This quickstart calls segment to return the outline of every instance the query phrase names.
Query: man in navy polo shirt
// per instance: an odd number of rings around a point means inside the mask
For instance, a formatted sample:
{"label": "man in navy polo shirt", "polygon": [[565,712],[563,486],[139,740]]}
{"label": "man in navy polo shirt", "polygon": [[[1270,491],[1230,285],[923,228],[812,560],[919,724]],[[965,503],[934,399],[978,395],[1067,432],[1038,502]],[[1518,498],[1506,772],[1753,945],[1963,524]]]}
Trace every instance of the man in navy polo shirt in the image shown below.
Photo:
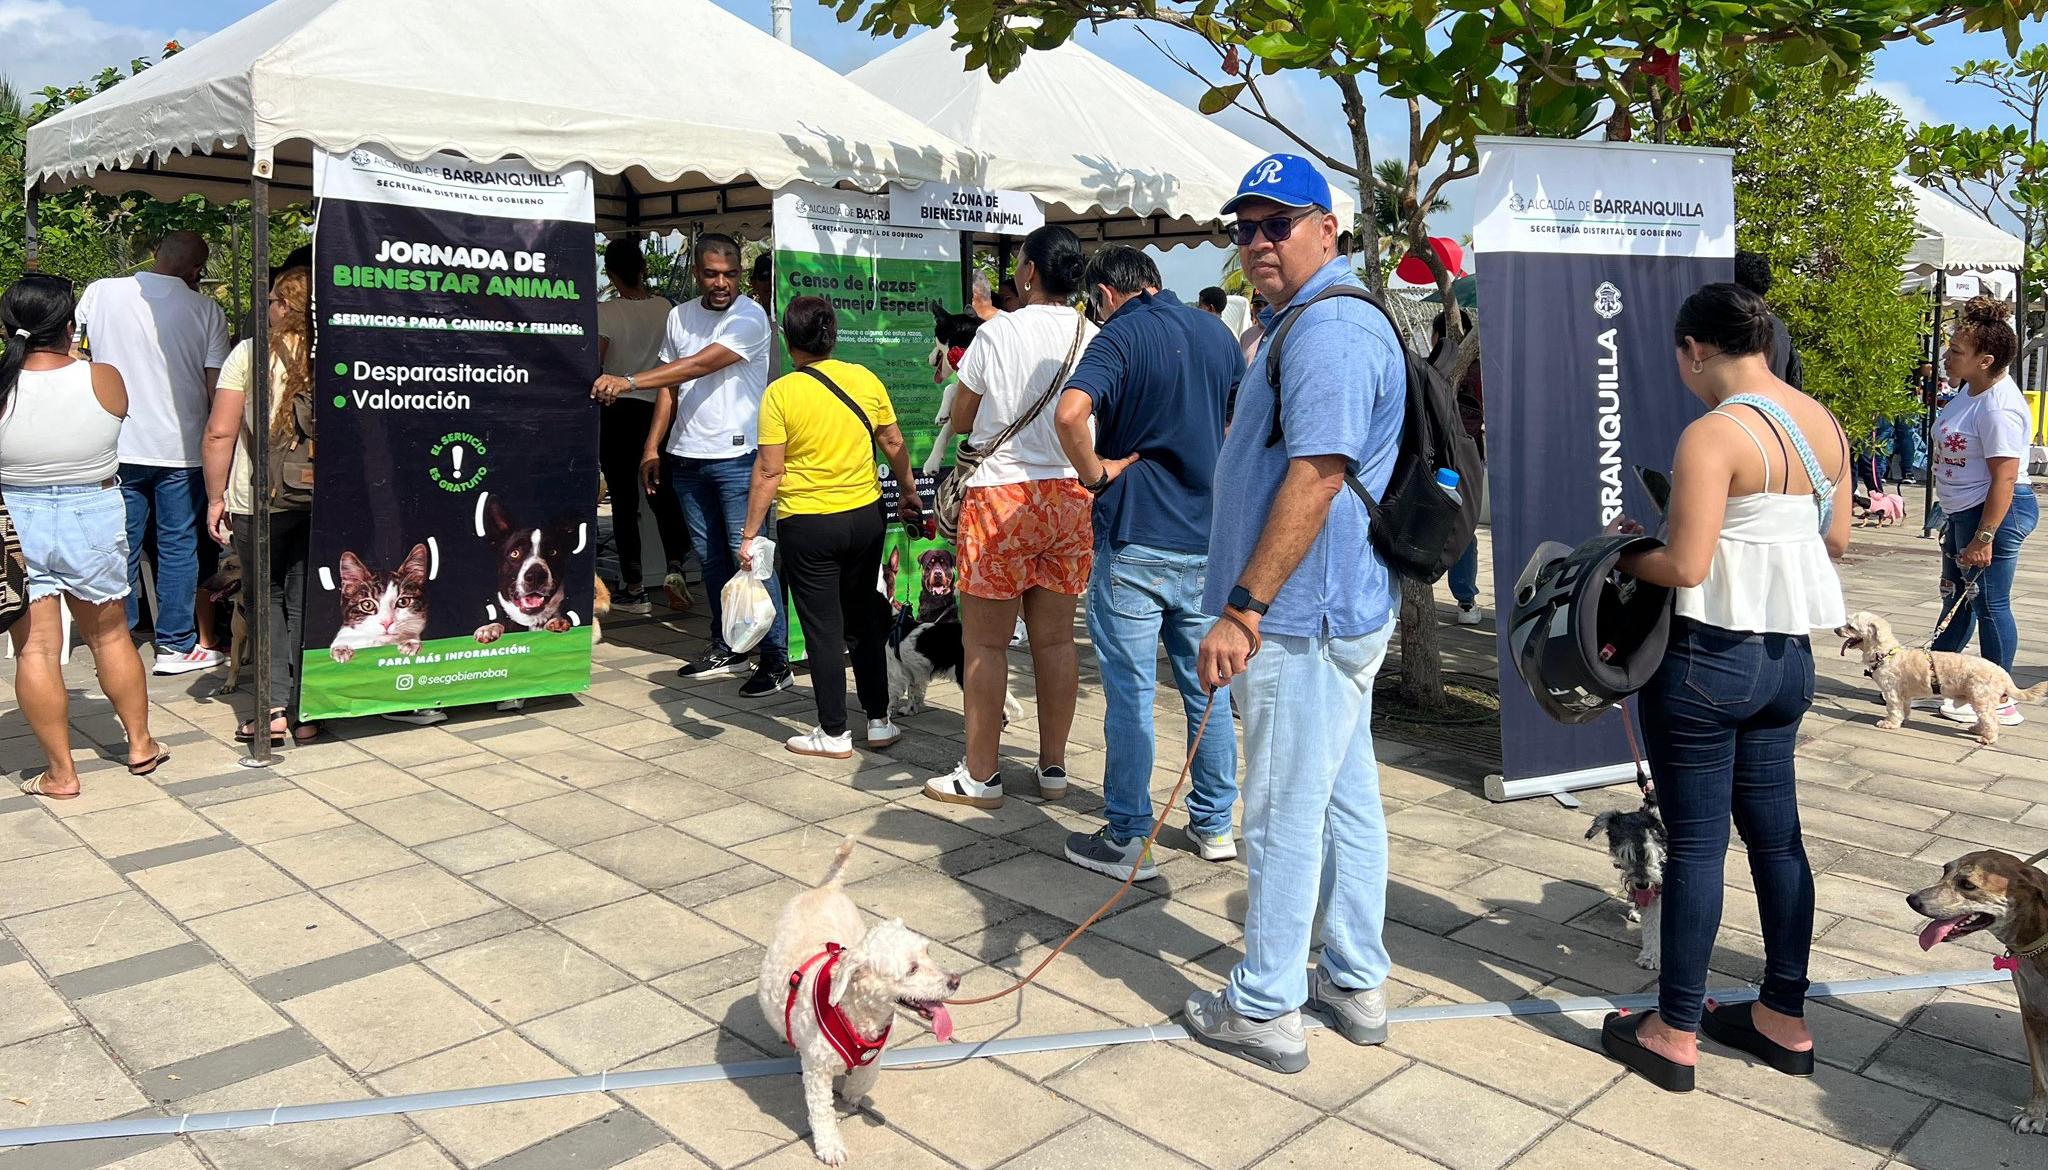
{"label": "man in navy polo shirt", "polygon": [[1237,343],[1219,318],[1187,306],[1159,287],[1157,266],[1136,248],[1116,244],[1094,253],[1083,282],[1102,327],[1071,375],[1056,414],[1059,437],[1084,486],[1096,495],[1093,511],[1096,557],[1087,600],[1087,622],[1100,663],[1105,699],[1105,826],[1096,833],[1072,833],[1064,852],[1077,865],[1115,877],[1149,879],[1157,873],[1144,844],[1153,824],[1151,797],[1157,658],[1162,637],[1186,711],[1189,739],[1213,700],[1220,714],[1203,735],[1187,800],[1189,837],[1205,860],[1236,858],[1231,816],[1237,795],[1235,744],[1226,691],[1207,696],[1196,674],[1197,649],[1215,619],[1201,611],[1208,558],[1213,475],[1224,434],[1226,406],[1245,367]]}
{"label": "man in navy polo shirt", "polygon": [[[1247,761],[1243,820],[1249,884],[1242,958],[1222,990],[1192,995],[1184,1010],[1188,1029],[1200,1042],[1283,1072],[1299,1072],[1309,1063],[1298,1009],[1313,1004],[1353,1043],[1385,1041],[1388,1017],[1381,985],[1392,966],[1383,941],[1387,871],[1387,831],[1370,723],[1373,683],[1393,632],[1396,589],[1386,566],[1367,541],[1368,515],[1344,480],[1351,473],[1375,496],[1386,491],[1405,413],[1405,373],[1400,345],[1384,315],[1360,299],[1341,297],[1311,303],[1325,288],[1359,284],[1348,259],[1339,255],[1329,184],[1305,158],[1276,154],[1253,166],[1226,207],[1244,273],[1274,308],[1263,316],[1267,335],[1243,379],[1236,419],[1217,462],[1216,481],[1230,486],[1230,503],[1214,510],[1205,609],[1219,618],[1198,653],[1203,683],[1231,687],[1242,719]],[[1267,383],[1268,352],[1289,317],[1278,388]],[[1323,948],[1311,974],[1308,953],[1318,926]],[[1283,433],[1271,439],[1276,411]]]}

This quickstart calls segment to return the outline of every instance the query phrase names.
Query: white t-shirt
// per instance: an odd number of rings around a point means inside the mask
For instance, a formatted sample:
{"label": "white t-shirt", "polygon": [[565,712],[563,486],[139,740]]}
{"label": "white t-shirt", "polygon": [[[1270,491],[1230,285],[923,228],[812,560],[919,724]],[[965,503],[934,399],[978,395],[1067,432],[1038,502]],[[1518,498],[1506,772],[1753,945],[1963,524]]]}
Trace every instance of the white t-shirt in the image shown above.
{"label": "white t-shirt", "polygon": [[226,317],[216,302],[175,278],[146,272],[127,277],[99,280],[88,286],[75,308],[77,325],[85,335],[93,361],[111,364],[121,373],[129,396],[129,413],[120,437],[119,461],[152,467],[191,468],[201,466],[201,447],[211,401],[205,371],[221,369],[230,347]]}
{"label": "white t-shirt", "polygon": [[698,297],[675,307],[667,317],[666,333],[657,357],[661,364],[689,357],[716,343],[739,355],[740,361],[677,387],[677,414],[668,438],[667,452],[680,457],[711,460],[741,457],[757,448],[758,414],[767,386],[771,331],[766,313],[751,299],[740,295],[724,312],[712,312]]}
{"label": "white t-shirt", "polygon": [[1932,454],[1938,477],[1938,501],[1948,513],[1979,507],[1989,496],[1991,478],[1987,458],[2015,457],[2019,462],[2017,485],[2024,488],[2031,484],[2027,469],[2028,444],[2032,426],[2027,402],[2009,376],[1981,394],[1958,392],[1934,419]]}
{"label": "white t-shirt", "polygon": [[[661,363],[659,357],[672,305],[658,294],[639,299],[618,297],[600,302],[598,306],[598,333],[609,342],[601,372],[611,375],[622,376],[647,370]],[[653,402],[657,392],[650,388],[625,394],[620,397]]]}
{"label": "white t-shirt", "polygon": [[[1011,422],[1031,409],[1058,375],[1074,342],[1077,321],[1082,324],[1082,352],[1097,330],[1072,308],[1037,304],[1000,315],[980,326],[959,367],[960,383],[982,396],[969,442],[983,449]],[[969,482],[971,488],[1077,476],[1057,438],[1055,399],[1024,429],[985,460]]]}

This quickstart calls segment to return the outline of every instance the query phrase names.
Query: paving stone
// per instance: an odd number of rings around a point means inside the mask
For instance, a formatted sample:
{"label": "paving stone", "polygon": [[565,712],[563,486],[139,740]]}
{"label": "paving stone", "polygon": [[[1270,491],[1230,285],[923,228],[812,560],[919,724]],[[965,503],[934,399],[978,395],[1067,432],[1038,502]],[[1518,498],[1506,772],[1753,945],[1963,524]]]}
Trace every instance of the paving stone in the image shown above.
{"label": "paving stone", "polygon": [[0,863],[76,847],[77,842],[56,819],[39,808],[31,807],[15,811],[0,812]]}
{"label": "paving stone", "polygon": [[1988,792],[1905,777],[1878,774],[1858,785],[1858,791],[1875,794],[1941,811],[1960,812],[2006,820],[2014,819],[2025,811],[2028,802],[1998,793],[1996,784]]}
{"label": "paving stone", "polygon": [[492,756],[479,757],[479,766],[434,776],[433,786],[481,808],[494,811],[571,792],[571,787],[535,771]]}
{"label": "paving stone", "polygon": [[[968,884],[1077,924],[1084,920],[1115,892],[1120,883],[1110,878],[1080,870],[1068,862],[1040,854],[1028,854],[969,873],[963,880]],[[1147,895],[1135,886],[1125,898],[1125,905],[1134,905]]]}
{"label": "paving stone", "polygon": [[899,917],[925,936],[943,941],[975,933],[1024,912],[1025,906],[994,894],[972,889],[919,866],[900,867],[848,886],[847,892],[858,905],[883,918]]}
{"label": "paving stone", "polygon": [[535,919],[521,911],[505,908],[456,923],[407,936],[394,941],[397,946],[416,960],[421,960],[530,927],[535,925]]}
{"label": "paving stone", "polygon": [[191,937],[140,894],[130,891],[7,920],[7,929],[21,946],[53,978],[187,943]]}
{"label": "paving stone", "polygon": [[[1439,1020],[1394,1028],[1388,1044],[1395,1051],[1500,1090],[1554,1114],[1568,1115],[1607,1087],[1621,1071],[1604,1057],[1572,1046],[1560,1046],[1551,1034],[1509,1019]],[[1515,1069],[1513,1076],[1500,1076],[1502,1069]]]}
{"label": "paving stone", "polygon": [[574,853],[646,889],[663,889],[733,868],[732,855],[667,826],[658,826],[579,846]]}
{"label": "paving stone", "polygon": [[351,1067],[362,1073],[375,1073],[482,1036],[498,1025],[485,1013],[418,966],[407,966],[374,974],[283,1002],[283,1010]]}
{"label": "paving stone", "polygon": [[1946,803],[1934,807],[1891,798],[1866,785],[1860,785],[1852,791],[1822,786],[1802,785],[1799,796],[1802,813],[1809,809],[1822,809],[1913,830],[1930,831],[1947,816],[1950,809]]}
{"label": "paving stone", "polygon": [[1430,1170],[1440,1164],[1415,1154],[1345,1121],[1330,1117],[1288,1142],[1280,1149],[1256,1164],[1255,1170],[1322,1170],[1334,1166],[1369,1166],[1377,1170]]}
{"label": "paving stone", "polygon": [[617,1109],[599,1118],[540,1142],[492,1164],[493,1170],[555,1170],[567,1166],[616,1166],[624,1159],[669,1145],[667,1134],[643,1116],[628,1109]]}
{"label": "paving stone", "polygon": [[1451,940],[1490,954],[1495,954],[1598,987],[1616,991],[1635,991],[1654,981],[1654,975],[1634,966],[1638,949],[1578,930],[1512,911],[1499,911],[1460,930]]}
{"label": "paving stone", "polygon": [[751,945],[744,949],[687,967],[654,981],[653,986],[681,1002],[688,1003],[718,991],[755,980],[761,968],[764,955],[763,947]]}
{"label": "paving stone", "polygon": [[301,893],[192,921],[191,929],[247,978],[255,978],[373,945],[377,939],[313,893]]}
{"label": "paving stone", "polygon": [[0,1083],[7,1091],[0,1094],[0,1125],[9,1128],[77,1123],[120,1117],[145,1106],[148,1102],[87,1028],[72,1028],[0,1048]]}
{"label": "paving stone", "polygon": [[1392,978],[1458,1002],[1509,1000],[1520,998],[1549,981],[1550,974],[1477,948],[1394,923],[1388,924],[1383,937],[1393,962]]}
{"label": "paving stone", "polygon": [[420,846],[418,854],[456,873],[469,874],[552,852],[555,846],[513,825],[501,826]]}
{"label": "paving stone", "polygon": [[1578,1125],[1568,1124],[1558,1128],[1513,1163],[1517,1170],[1582,1170],[1597,1166],[1603,1170],[1671,1170],[1675,1164]]}
{"label": "paving stone", "polygon": [[2006,1122],[1942,1105],[1906,1146],[1893,1165],[1918,1170],[2034,1170],[2041,1165],[2042,1137],[2015,1134]]}
{"label": "paving stone", "polygon": [[1630,1075],[1574,1117],[1578,1123],[1638,1147],[1657,1150],[1692,1170],[1719,1170],[1726,1167],[1800,1167],[1815,1170],[1874,1170],[1886,1157],[1705,1093],[1669,1095]]}
{"label": "paving stone", "polygon": [[[1196,1170],[1195,1164],[1126,1129],[1099,1118],[1092,1118],[1037,1145],[1004,1165],[1004,1170],[1082,1170],[1087,1167],[1144,1167],[1148,1170]],[[1396,1164],[1391,1170],[1409,1170]]]}
{"label": "paving stone", "polygon": [[[809,1132],[798,1077],[778,1077],[635,1090],[618,1093],[618,1097],[656,1122],[704,1160],[719,1168],[733,1167],[777,1149]],[[634,1067],[674,1067],[761,1059],[760,1052],[732,1037],[709,1032],[635,1062]]]}
{"label": "paving stone", "polygon": [[642,816],[661,822],[672,822],[731,805],[740,798],[722,789],[663,771],[612,781],[590,789],[592,793]]}
{"label": "paving stone", "polygon": [[1419,1064],[1386,1081],[1343,1112],[1346,1119],[1432,1157],[1457,1170],[1492,1170],[1532,1143],[1556,1123],[1551,1116],[1491,1089]]}
{"label": "paving stone", "polygon": [[634,986],[529,1022],[520,1029],[524,1035],[578,1073],[596,1073],[619,1068],[635,1060],[709,1030],[710,1025],[669,998],[647,987]]}
{"label": "paving stone", "polygon": [[1937,1001],[1929,1005],[1913,1019],[1911,1027],[1915,1031],[2020,1062],[2029,1060],[2018,1010],[2008,1006],[1987,1004],[1982,1000],[1954,991],[1944,993]]}
{"label": "paving stone", "polygon": [[337,808],[347,809],[360,805],[398,798],[428,791],[429,786],[398,768],[382,761],[355,761],[343,766],[297,775],[294,781],[302,788]]}
{"label": "paving stone", "polygon": [[639,979],[649,979],[748,947],[747,940],[669,901],[648,893],[558,920],[554,929]]}
{"label": "paving stone", "polygon": [[299,1028],[289,1028],[217,1051],[145,1071],[138,1078],[145,1092],[152,1100],[168,1106],[326,1055],[325,1049]]}
{"label": "paving stone", "polygon": [[298,883],[250,849],[233,849],[132,872],[129,878],[159,904],[181,919],[192,919],[295,893],[302,889]]}
{"label": "paving stone", "polygon": [[1927,952],[1920,948],[1914,933],[1904,929],[1876,925],[1852,919],[1845,919],[1818,936],[1814,943],[1815,949],[1830,952],[1883,970],[1902,973],[1928,973],[1952,970],[1959,964],[1969,966],[1988,965],[1988,956],[2003,950],[1986,936],[1967,936]]}
{"label": "paving stone", "polygon": [[257,850],[308,886],[319,888],[417,864],[416,856],[376,830],[360,825],[353,825],[265,843]]}
{"label": "paving stone", "polygon": [[[594,1094],[579,1094],[538,1100],[427,1111],[413,1116],[416,1124],[468,1166],[479,1167],[611,1112],[616,1106],[609,1098]],[[377,1091],[385,1095],[439,1090],[454,1087],[545,1079],[566,1075],[569,1071],[526,1041],[509,1032],[498,1032],[381,1074],[373,1080]]]}
{"label": "paving stone", "polygon": [[414,846],[481,831],[502,824],[497,817],[446,793],[432,792],[358,807],[350,811],[356,818],[376,828],[403,845]]}
{"label": "paving stone", "polygon": [[209,806],[205,815],[223,830],[247,844],[258,844],[344,826],[350,823],[350,817],[305,792],[294,790]]}
{"label": "paving stone", "polygon": [[113,858],[193,841],[217,835],[212,825],[187,810],[175,800],[159,799],[69,818],[68,827],[103,857]]}
{"label": "paving stone", "polygon": [[1866,1074],[1873,1079],[2003,1120],[2025,1104],[2028,1094],[2028,1066],[1911,1031],[1900,1034],[1872,1063]]}
{"label": "paving stone", "polygon": [[469,919],[499,908],[499,903],[463,881],[430,864],[405,868],[326,888],[325,895],[344,910],[387,938],[399,937]]}
{"label": "paving stone", "polygon": [[506,819],[565,849],[649,827],[655,822],[588,793],[573,792],[507,809]]}
{"label": "paving stone", "polygon": [[1801,831],[1809,838],[1820,838],[1882,853],[1909,856],[1926,846],[1932,839],[1928,833],[1904,829],[1870,820],[1817,808],[1801,807]]}
{"label": "paving stone", "polygon": [[361,1166],[358,1170],[455,1170],[455,1164],[440,1153],[425,1139],[419,1139],[410,1144]]}
{"label": "paving stone", "polygon": [[[1605,851],[1584,843],[1568,843],[1510,829],[1503,830],[1473,845],[1471,852],[1493,862],[1510,864],[1560,880],[1571,881],[1595,888],[1604,888],[1616,881],[1613,866]],[[1440,881],[1434,874],[1424,872],[1415,876],[1427,882]]]}
{"label": "paving stone", "polygon": [[[1313,1122],[1317,1113],[1305,1106],[1170,1045],[1136,1045],[1110,1049],[1050,1082],[1052,1088],[1116,1122],[1218,1170],[1246,1166]],[[1159,1087],[1170,1084],[1175,1091],[1162,1094]]]}
{"label": "paving stone", "polygon": [[554,852],[472,875],[471,879],[478,887],[539,918],[550,919],[628,898],[642,892],[639,887],[571,853]]}
{"label": "paving stone", "polygon": [[1171,961],[1188,962],[1225,947],[1236,949],[1243,933],[1237,923],[1171,899],[1162,898],[1119,909],[1092,929],[1143,954]]}
{"label": "paving stone", "polygon": [[0,920],[120,893],[129,887],[122,877],[86,849],[79,848],[32,856],[0,864]]}
{"label": "paving stone", "polygon": [[1942,836],[1965,841],[1977,846],[2003,850],[2024,858],[2048,848],[2048,825],[2033,827],[1958,812],[1943,821],[1938,830]]}
{"label": "paving stone", "polygon": [[[298,1170],[343,1170],[410,1142],[414,1132],[403,1118],[385,1116],[308,1124],[267,1127],[198,1135],[193,1139],[217,1170],[272,1170],[283,1165]],[[321,1058],[296,1065],[187,1101],[193,1112],[252,1107],[251,1103],[265,1100],[307,1104],[362,1098],[365,1090],[331,1060]]]}
{"label": "paving stone", "polygon": [[1458,887],[1458,893],[1499,908],[1510,909],[1562,924],[1614,896],[1607,888],[1597,888],[1575,882],[1561,881],[1510,865],[1502,865]]}
{"label": "paving stone", "polygon": [[148,1069],[197,1056],[287,1028],[287,1021],[220,966],[210,966],[79,1000],[77,1009],[105,1041],[133,1067]]}
{"label": "paving stone", "polygon": [[492,1012],[512,1023],[521,1023],[594,998],[628,984],[632,980],[559,936],[544,929],[532,929],[482,942],[426,960],[425,965]]}
{"label": "paving stone", "polygon": [[1859,849],[1851,851],[1828,867],[1828,871],[1885,887],[1900,893],[1912,892],[1931,884],[1940,877],[1941,866],[1908,858],[1896,857]]}
{"label": "paving stone", "polygon": [[[1933,1109],[1933,1101],[1822,1063],[1812,1078],[1789,1078],[1748,1057],[1734,1056],[1730,1059],[1702,1059],[1697,1075],[1700,1089],[1782,1119],[1880,1153],[1888,1153]],[[1718,1055],[1732,1055],[1721,1049],[1711,1049]]]}
{"label": "paving stone", "polygon": [[12,962],[0,967],[0,1003],[6,1004],[6,1010],[0,1013],[0,1047],[61,1030],[77,1022],[62,999],[36,972],[28,962]]}

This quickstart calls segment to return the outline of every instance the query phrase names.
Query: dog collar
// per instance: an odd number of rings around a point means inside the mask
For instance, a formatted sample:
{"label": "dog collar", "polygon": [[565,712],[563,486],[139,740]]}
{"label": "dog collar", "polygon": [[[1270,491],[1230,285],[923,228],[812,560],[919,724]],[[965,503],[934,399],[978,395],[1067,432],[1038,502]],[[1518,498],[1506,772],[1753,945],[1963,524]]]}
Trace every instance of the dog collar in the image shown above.
{"label": "dog collar", "polygon": [[794,1047],[791,1027],[794,1007],[804,980],[814,966],[819,969],[813,982],[812,999],[815,1014],[825,1037],[848,1071],[871,1064],[884,1049],[894,1021],[872,1039],[862,1036],[842,1008],[829,1002],[831,976],[845,949],[835,942],[828,942],[824,950],[810,957],[790,976],[785,1008],[785,1041]]}
{"label": "dog collar", "polygon": [[1902,646],[1895,646],[1884,652],[1863,671],[1865,677],[1874,677],[1874,672],[1877,667],[1889,661],[1904,650]]}

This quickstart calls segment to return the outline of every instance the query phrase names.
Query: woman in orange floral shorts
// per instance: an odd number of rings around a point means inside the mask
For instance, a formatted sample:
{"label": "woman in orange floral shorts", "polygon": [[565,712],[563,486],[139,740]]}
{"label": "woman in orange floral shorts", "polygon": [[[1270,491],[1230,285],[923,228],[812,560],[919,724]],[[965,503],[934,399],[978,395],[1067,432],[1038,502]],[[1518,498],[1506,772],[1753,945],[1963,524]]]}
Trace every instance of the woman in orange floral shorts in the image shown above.
{"label": "woman in orange floral shorts", "polygon": [[[1028,633],[1037,689],[1039,747],[1035,791],[1050,800],[1064,795],[1068,781],[1064,760],[1078,692],[1078,660],[1072,632],[1078,599],[1086,593],[1092,564],[1092,496],[1081,486],[1058,441],[1054,410],[1048,405],[1006,443],[992,450],[969,482],[959,521],[957,583],[963,629],[966,757],[951,773],[928,780],[924,790],[931,799],[986,808],[1000,807],[1005,792],[997,763],[1008,683],[1008,647],[1020,609]],[[1086,265],[1078,238],[1064,227],[1046,226],[1026,237],[1014,278],[1024,305],[982,325],[961,363],[951,419],[978,449],[1047,398],[1048,388],[1063,382],[1096,330],[1072,306]]]}

